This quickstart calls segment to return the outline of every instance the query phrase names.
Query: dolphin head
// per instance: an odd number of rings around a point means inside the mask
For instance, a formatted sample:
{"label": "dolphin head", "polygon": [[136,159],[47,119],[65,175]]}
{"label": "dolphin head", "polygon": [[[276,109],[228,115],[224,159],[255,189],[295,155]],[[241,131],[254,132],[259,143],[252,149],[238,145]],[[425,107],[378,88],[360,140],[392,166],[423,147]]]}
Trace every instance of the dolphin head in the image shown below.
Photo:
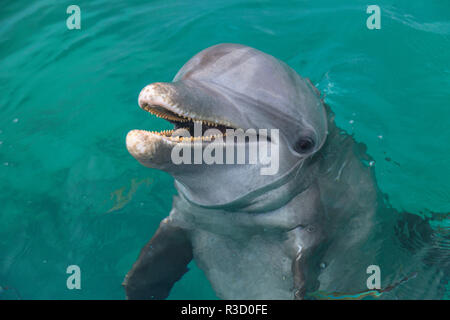
{"label": "dolphin head", "polygon": [[[325,142],[327,134],[327,117],[325,108],[315,88],[288,66],[274,57],[252,48],[236,44],[221,44],[206,49],[191,58],[179,71],[171,83],[154,83],[144,87],[139,96],[139,107],[174,124],[174,129],[161,132],[134,130],[128,133],[126,142],[129,153],[145,166],[166,171],[174,177],[177,189],[184,198],[195,204],[205,207],[250,207],[256,203],[269,203],[273,207],[287,197],[288,192],[280,192],[281,188],[288,185],[300,190],[307,187],[310,160]],[[263,141],[268,148],[264,164],[260,156],[255,163],[237,162],[238,147],[244,148],[245,157],[251,157],[251,153],[259,149]],[[226,138],[233,132],[251,132],[241,144],[235,143],[232,157],[226,160]],[[214,157],[224,157],[222,161],[207,164],[195,158],[195,145],[199,155],[215,147]],[[174,155],[180,155],[193,161],[174,161]],[[266,200],[270,192],[273,196]]]}

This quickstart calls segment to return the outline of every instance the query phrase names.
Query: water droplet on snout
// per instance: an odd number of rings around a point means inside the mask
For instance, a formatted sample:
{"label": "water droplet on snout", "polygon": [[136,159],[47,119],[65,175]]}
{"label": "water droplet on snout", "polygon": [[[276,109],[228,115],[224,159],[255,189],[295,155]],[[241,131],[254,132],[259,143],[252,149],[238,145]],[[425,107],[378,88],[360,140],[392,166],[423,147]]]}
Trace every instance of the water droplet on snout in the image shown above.
{"label": "water droplet on snout", "polygon": [[325,269],[326,267],[326,263],[322,262],[321,264],[320,262],[320,267],[321,269]]}

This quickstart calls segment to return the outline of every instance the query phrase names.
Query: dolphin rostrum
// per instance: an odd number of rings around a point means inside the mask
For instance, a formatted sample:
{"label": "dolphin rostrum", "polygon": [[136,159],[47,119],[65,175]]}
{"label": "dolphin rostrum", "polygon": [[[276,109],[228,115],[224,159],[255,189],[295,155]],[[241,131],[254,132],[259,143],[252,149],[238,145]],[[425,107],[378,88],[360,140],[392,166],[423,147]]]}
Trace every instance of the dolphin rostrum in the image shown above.
{"label": "dolphin rostrum", "polygon": [[[124,280],[127,299],[165,299],[173,285],[186,272],[188,263],[193,259],[209,280],[218,297],[226,299],[298,299],[320,297],[352,296],[383,295],[387,298],[401,298],[403,288],[413,286],[406,296],[414,298],[433,297],[442,292],[442,278],[447,274],[422,261],[433,255],[433,245],[429,245],[431,230],[427,222],[415,215],[401,214],[390,208],[376,185],[371,159],[365,152],[365,146],[337,128],[334,122],[334,115],[310,81],[301,77],[291,68],[274,57],[252,48],[236,44],[221,44],[203,50],[188,61],[179,71],[171,83],[154,83],[145,87],[138,96],[141,109],[174,123],[174,129],[161,132],[134,130],[127,133],[126,144],[130,154],[145,166],[162,170],[174,176],[177,192],[170,215],[162,221],[158,230],[145,247]],[[274,170],[264,175],[260,169],[267,168],[269,162],[259,161],[252,163],[236,161],[239,147],[248,158],[261,142],[267,143]],[[380,266],[383,288],[369,287],[367,269],[373,265]],[[213,148],[216,162],[205,164],[194,160],[195,147],[201,153]],[[225,139],[238,130],[252,132],[228,151]],[[405,235],[404,229],[422,230],[416,236],[421,243],[405,250],[413,235]],[[220,160],[231,154],[232,165]],[[438,261],[448,267],[448,255]],[[174,161],[174,154],[185,158],[184,162]]]}

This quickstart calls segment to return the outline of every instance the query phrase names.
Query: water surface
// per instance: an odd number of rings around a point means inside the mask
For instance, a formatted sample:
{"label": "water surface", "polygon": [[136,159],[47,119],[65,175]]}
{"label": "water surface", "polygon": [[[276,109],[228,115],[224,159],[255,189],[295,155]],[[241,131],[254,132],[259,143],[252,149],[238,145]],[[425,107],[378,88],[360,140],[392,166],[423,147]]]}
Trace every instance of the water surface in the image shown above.
{"label": "water surface", "polygon": [[[368,147],[368,152],[374,159],[378,183],[394,208],[432,217],[431,212],[450,212],[450,124],[450,2],[443,0],[421,1],[375,1],[381,7],[381,30],[369,30],[366,26],[366,1],[213,1],[77,1],[22,1],[4,2],[0,11],[0,186],[0,286],[7,289],[0,292],[0,298],[53,299],[123,299],[124,293],[120,284],[143,246],[169,211],[175,191],[172,178],[167,174],[142,167],[126,152],[125,139],[127,132],[134,128],[170,129],[165,121],[151,117],[137,107],[137,98],[141,88],[154,81],[170,81],[184,62],[199,51],[209,46],[224,42],[242,43],[271,54],[287,63],[302,75],[311,79],[335,113],[338,125]],[[170,298],[215,298],[215,294],[199,269],[192,265],[192,271],[175,286]],[[66,267],[73,264],[80,265],[82,272],[82,290],[67,290],[66,285]],[[81,30],[68,30],[66,26],[66,7],[76,3],[81,9]],[[449,216],[433,216],[432,224],[448,236]]]}

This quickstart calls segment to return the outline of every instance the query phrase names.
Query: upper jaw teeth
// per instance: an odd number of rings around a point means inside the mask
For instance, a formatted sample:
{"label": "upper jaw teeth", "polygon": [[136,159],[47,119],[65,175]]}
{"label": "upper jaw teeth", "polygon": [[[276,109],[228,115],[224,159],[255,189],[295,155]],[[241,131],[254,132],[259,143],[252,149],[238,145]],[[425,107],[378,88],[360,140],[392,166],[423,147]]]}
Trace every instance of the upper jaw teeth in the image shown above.
{"label": "upper jaw teeth", "polygon": [[[235,128],[229,122],[225,121],[213,120],[195,116],[190,117],[184,112],[175,112],[171,110],[175,108],[168,108],[156,105],[150,105],[146,103],[140,104],[141,108],[154,115],[160,118],[178,123],[179,126],[190,125],[187,123],[193,123],[194,126],[204,126],[212,128],[222,127]],[[226,135],[226,133],[212,133],[207,130],[198,136],[191,136],[189,129],[184,127],[173,130],[165,130],[160,132],[152,131],[150,133],[163,137],[171,141],[177,142],[190,141],[196,141],[200,140],[205,141],[210,141]],[[219,128],[214,130],[219,131]],[[176,109],[179,110],[178,106]]]}
{"label": "upper jaw teeth", "polygon": [[[195,122],[204,124],[211,127],[224,126],[231,127],[235,127],[227,121],[223,121],[215,119],[209,119],[195,115],[189,116],[183,112],[175,112],[159,106],[151,106],[145,103],[141,104],[141,108],[154,115],[157,117],[168,120],[179,122]],[[168,111],[162,111],[166,109]],[[179,110],[178,108],[175,109]]]}

